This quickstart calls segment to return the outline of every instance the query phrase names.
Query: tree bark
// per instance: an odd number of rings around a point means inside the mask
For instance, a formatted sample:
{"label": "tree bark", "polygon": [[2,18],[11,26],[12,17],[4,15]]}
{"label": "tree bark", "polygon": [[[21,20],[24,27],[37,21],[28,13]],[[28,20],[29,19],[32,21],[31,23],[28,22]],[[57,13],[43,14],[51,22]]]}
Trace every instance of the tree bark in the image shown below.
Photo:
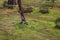
{"label": "tree bark", "polygon": [[19,12],[21,16],[21,24],[27,24],[27,23],[25,19],[23,11],[22,6],[21,0],[18,0],[17,3],[18,3],[19,11]]}
{"label": "tree bark", "polygon": [[16,0],[8,0],[8,4],[11,5],[16,5]]}

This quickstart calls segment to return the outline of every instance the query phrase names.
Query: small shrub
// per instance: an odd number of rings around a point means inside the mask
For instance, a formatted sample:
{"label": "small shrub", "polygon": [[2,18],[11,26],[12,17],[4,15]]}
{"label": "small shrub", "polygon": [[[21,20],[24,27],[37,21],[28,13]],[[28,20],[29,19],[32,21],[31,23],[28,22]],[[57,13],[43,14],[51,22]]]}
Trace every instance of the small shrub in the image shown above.
{"label": "small shrub", "polygon": [[23,11],[25,13],[29,13],[33,12],[33,8],[31,7],[27,7],[29,8],[24,8]]}
{"label": "small shrub", "polygon": [[56,24],[55,28],[59,28],[60,30],[60,18],[57,18],[55,22]]}
{"label": "small shrub", "polygon": [[39,13],[40,12],[43,14],[49,13],[49,7],[47,5],[43,4],[44,5],[41,5]]}
{"label": "small shrub", "polygon": [[7,7],[8,6],[7,1],[4,1],[3,6],[3,7]]}
{"label": "small shrub", "polygon": [[4,1],[3,6],[4,8],[13,9],[15,7],[12,5],[8,5],[8,2],[6,1]]}
{"label": "small shrub", "polygon": [[46,14],[50,12],[49,11],[48,9],[40,9],[40,11],[42,14]]}

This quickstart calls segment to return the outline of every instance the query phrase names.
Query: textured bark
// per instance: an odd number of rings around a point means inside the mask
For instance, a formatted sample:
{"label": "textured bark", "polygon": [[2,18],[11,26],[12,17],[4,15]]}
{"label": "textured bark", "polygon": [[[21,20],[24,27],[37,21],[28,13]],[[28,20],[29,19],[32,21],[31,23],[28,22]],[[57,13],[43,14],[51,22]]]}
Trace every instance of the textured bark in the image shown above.
{"label": "textured bark", "polygon": [[18,0],[17,3],[18,3],[19,11],[19,12],[21,16],[21,24],[27,24],[25,19],[22,7],[21,0]]}

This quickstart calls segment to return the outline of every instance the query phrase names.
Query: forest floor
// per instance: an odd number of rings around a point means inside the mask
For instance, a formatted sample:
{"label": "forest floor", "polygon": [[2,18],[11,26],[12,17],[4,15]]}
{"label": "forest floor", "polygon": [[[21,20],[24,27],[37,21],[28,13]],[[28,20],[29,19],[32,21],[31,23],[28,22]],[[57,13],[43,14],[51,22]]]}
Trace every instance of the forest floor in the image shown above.
{"label": "forest floor", "polygon": [[28,25],[23,25],[18,23],[20,23],[20,14],[15,10],[1,9],[0,10],[0,40],[60,40],[60,29],[53,28],[55,27],[55,22],[56,18],[60,17],[60,11],[51,9],[49,14],[43,14],[34,12],[30,13],[25,13],[26,20],[28,23]]}
{"label": "forest floor", "polygon": [[56,7],[55,7],[52,9],[59,11],[60,11],[60,8]]}
{"label": "forest floor", "polygon": [[[60,9],[58,8],[54,8],[49,10],[49,14],[42,14],[38,12],[38,9],[40,8],[33,9],[35,10],[31,13],[24,13],[26,20],[28,24],[29,25],[25,25],[19,24],[21,20],[19,19],[21,19],[20,15],[17,11],[17,7],[14,11],[14,8],[13,10],[1,8],[1,6],[4,6],[2,5],[4,1],[7,1],[5,0],[1,0],[0,3],[0,40],[60,40],[60,29],[56,29],[55,26],[56,25],[55,22],[56,18],[60,17]],[[23,0],[24,5],[25,4],[29,3],[27,4],[35,6],[35,3],[37,5],[40,0],[39,1],[35,0],[31,0],[27,1],[28,0]],[[31,2],[30,3],[30,1],[31,1]],[[33,1],[34,1],[34,2],[33,3]],[[39,5],[38,4],[38,6],[39,6]]]}

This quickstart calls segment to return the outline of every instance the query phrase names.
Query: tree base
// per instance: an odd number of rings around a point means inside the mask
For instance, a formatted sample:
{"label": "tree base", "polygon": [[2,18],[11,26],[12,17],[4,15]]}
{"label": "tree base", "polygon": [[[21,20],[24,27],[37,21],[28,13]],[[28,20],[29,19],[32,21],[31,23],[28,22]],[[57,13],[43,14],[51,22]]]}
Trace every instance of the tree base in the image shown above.
{"label": "tree base", "polygon": [[24,24],[28,25],[28,23],[26,22],[20,22],[20,24]]}

